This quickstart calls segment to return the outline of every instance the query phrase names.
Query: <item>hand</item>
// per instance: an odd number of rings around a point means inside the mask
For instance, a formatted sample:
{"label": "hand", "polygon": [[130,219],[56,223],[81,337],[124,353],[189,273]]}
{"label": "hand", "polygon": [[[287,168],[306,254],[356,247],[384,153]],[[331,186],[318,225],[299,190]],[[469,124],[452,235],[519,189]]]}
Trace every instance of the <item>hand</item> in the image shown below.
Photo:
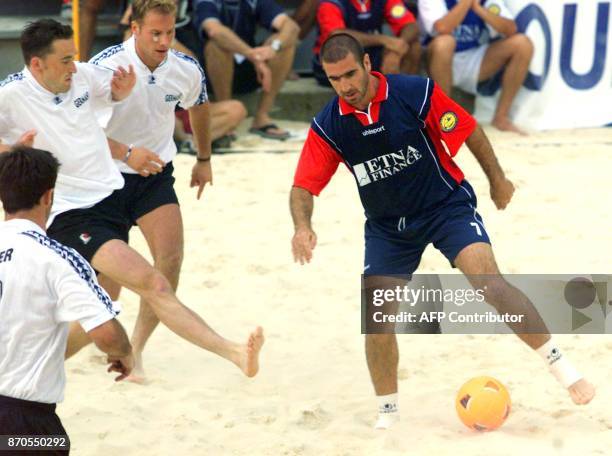
{"label": "hand", "polygon": [[394,52],[402,56],[408,52],[409,48],[408,44],[402,38],[398,38],[390,36],[384,36],[383,45],[386,50]]}
{"label": "hand", "polygon": [[252,49],[251,54],[251,60],[253,60],[257,63],[258,62],[265,62],[272,59],[276,56],[276,51],[270,46],[260,46]]}
{"label": "hand", "polygon": [[114,101],[119,101],[125,99],[131,92],[136,83],[136,76],[132,65],[130,63],[128,72],[121,65],[114,73],[111,82],[111,87],[112,97]]}
{"label": "hand", "polygon": [[126,163],[129,167],[138,172],[141,176],[146,177],[156,174],[162,171],[165,165],[165,163],[161,160],[157,154],[145,148],[139,147],[134,147],[131,154]]}
{"label": "hand", "polygon": [[107,356],[107,363],[111,365],[108,367],[107,372],[117,372],[121,374],[115,378],[115,381],[120,381],[124,379],[129,376],[132,371],[134,367],[134,359],[131,353],[124,357],[119,358],[119,357]]}
{"label": "hand", "polygon": [[198,161],[192,168],[192,174],[191,178],[190,187],[198,187],[197,198],[199,201],[204,188],[207,183],[213,184],[212,171],[210,159],[209,161],[203,162]]}
{"label": "hand", "polygon": [[297,229],[292,240],[292,252],[294,257],[294,261],[298,262],[302,265],[305,263],[309,263],[312,258],[312,252],[316,245],[317,239],[316,233],[310,228],[306,227]]}
{"label": "hand", "polygon": [[34,142],[35,137],[37,133],[37,131],[33,129],[30,129],[22,134],[19,139],[18,138],[17,144],[29,147],[32,147]]}
{"label": "hand", "polygon": [[272,78],[271,71],[267,64],[263,62],[254,64],[257,75],[258,82],[261,84],[263,92],[269,92],[271,88],[271,80]]}
{"label": "hand", "polygon": [[511,200],[515,189],[513,183],[509,180],[504,177],[498,180],[491,183],[490,193],[491,197],[497,208],[501,210],[505,209]]}

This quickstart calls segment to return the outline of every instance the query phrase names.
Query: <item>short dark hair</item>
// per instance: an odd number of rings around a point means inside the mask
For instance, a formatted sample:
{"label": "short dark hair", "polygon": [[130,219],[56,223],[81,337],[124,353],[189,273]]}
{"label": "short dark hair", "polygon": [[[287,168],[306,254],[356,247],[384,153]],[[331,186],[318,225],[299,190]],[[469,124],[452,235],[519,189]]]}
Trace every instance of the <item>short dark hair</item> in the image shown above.
{"label": "short dark hair", "polygon": [[55,187],[58,170],[60,165],[58,161],[50,152],[25,146],[15,146],[8,152],[0,153],[0,198],[6,213],[12,214],[22,210],[29,210],[36,206],[45,192]]}
{"label": "short dark hair", "polygon": [[347,33],[338,33],[331,35],[323,44],[320,53],[322,62],[335,63],[345,58],[350,53],[352,53],[359,64],[363,67],[363,59],[365,52],[359,41],[351,35]]}
{"label": "short dark hair", "polygon": [[52,46],[54,41],[60,39],[71,39],[73,36],[73,29],[68,25],[64,25],[52,19],[42,19],[28,23],[22,32],[20,40],[23,57],[27,66],[33,57],[43,58],[48,54],[52,52]]}

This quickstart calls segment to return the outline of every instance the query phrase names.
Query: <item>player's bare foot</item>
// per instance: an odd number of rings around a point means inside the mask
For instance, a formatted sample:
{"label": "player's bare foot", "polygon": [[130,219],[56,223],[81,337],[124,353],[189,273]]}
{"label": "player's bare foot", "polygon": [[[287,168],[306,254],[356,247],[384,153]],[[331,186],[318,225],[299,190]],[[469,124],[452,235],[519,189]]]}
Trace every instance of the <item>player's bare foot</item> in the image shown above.
{"label": "player's bare foot", "polygon": [[143,366],[142,353],[133,353],[135,363],[134,368],[130,374],[126,379],[127,381],[138,384],[143,385],[147,383],[147,379],[144,370]]}
{"label": "player's bare foot", "polygon": [[259,367],[259,354],[265,340],[263,333],[263,329],[261,327],[257,327],[250,335],[244,349],[239,366],[247,377],[253,377],[258,373]]}
{"label": "player's bare foot", "polygon": [[514,132],[519,134],[523,136],[528,136],[527,132],[519,128],[507,118],[496,117],[492,120],[491,124],[499,130],[503,131]]}
{"label": "player's bare foot", "polygon": [[584,378],[579,380],[573,384],[568,388],[570,395],[575,404],[582,405],[589,403],[595,395],[595,387]]}

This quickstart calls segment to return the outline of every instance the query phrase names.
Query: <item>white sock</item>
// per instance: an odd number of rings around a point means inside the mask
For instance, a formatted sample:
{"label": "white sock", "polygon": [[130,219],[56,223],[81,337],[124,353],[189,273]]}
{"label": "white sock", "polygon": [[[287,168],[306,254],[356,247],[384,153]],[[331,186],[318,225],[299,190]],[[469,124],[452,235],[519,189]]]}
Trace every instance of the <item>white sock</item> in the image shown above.
{"label": "white sock", "polygon": [[547,364],[551,372],[564,388],[568,388],[583,377],[576,369],[565,355],[562,354],[560,349],[555,344],[551,338],[550,340],[536,350],[536,351],[544,360]]}
{"label": "white sock", "polygon": [[397,392],[389,395],[377,396],[378,404],[378,419],[375,426],[376,429],[387,429],[399,420],[398,396]]}

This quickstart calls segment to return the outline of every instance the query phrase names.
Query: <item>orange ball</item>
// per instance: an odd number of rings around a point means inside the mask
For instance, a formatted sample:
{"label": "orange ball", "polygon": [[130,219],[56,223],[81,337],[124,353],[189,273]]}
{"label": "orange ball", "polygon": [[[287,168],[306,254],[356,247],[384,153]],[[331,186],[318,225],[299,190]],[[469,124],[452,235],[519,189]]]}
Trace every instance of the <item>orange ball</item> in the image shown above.
{"label": "orange ball", "polygon": [[494,378],[486,376],[481,376],[472,379],[465,383],[460,389],[457,395],[455,404],[458,415],[462,422],[469,428],[479,431],[490,431],[496,429],[502,425],[509,415],[511,407],[511,401],[510,396],[505,386],[500,382]]}

